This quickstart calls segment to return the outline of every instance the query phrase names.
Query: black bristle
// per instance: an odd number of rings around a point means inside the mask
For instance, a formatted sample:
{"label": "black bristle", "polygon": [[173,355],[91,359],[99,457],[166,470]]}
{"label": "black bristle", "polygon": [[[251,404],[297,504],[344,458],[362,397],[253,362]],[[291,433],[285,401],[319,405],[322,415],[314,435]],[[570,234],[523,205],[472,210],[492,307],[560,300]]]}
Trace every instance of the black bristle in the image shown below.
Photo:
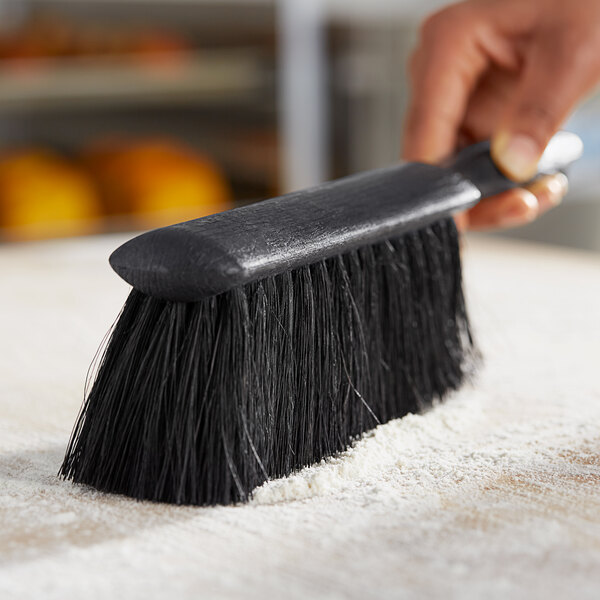
{"label": "black bristle", "polygon": [[395,239],[281,274],[193,303],[166,302],[132,291],[113,330],[71,438],[59,475],[68,479],[132,497],[181,504],[224,504],[246,500],[253,489],[268,479],[287,474],[346,448],[353,438],[383,422],[421,410],[463,382],[470,362],[471,341],[462,290],[458,234],[452,220],[448,219]]}

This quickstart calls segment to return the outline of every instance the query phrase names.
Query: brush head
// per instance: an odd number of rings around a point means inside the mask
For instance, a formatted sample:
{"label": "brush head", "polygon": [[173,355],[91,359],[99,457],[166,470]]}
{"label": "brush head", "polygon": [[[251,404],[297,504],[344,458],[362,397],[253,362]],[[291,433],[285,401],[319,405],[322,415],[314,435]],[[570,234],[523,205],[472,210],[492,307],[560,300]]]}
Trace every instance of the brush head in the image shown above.
{"label": "brush head", "polygon": [[104,490],[143,499],[184,504],[227,504],[248,499],[253,489],[269,478],[283,476],[345,449],[359,435],[388,420],[422,410],[462,384],[471,367],[471,341],[462,292],[458,234],[451,218],[396,238],[267,278],[194,303],[169,302],[133,290],[113,331],[71,439],[61,470],[61,476]]}

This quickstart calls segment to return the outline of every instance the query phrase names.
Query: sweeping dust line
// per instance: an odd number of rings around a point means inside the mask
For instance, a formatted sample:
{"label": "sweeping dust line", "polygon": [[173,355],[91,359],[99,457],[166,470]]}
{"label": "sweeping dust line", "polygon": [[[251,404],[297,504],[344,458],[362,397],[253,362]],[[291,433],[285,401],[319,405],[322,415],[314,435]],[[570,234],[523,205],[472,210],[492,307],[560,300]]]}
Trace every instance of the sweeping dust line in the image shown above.
{"label": "sweeping dust line", "polygon": [[[331,495],[358,486],[371,484],[386,479],[387,474],[394,472],[407,473],[415,467],[426,469],[434,463],[439,464],[440,455],[446,450],[461,444],[461,440],[472,440],[488,419],[477,400],[477,394],[473,389],[464,394],[455,394],[445,402],[437,405],[423,414],[410,414],[377,427],[362,436],[347,450],[285,477],[268,481],[254,490],[250,502],[257,505],[266,505]],[[447,476],[450,472],[442,472],[440,476]],[[439,482],[434,481],[432,485],[437,486]]]}

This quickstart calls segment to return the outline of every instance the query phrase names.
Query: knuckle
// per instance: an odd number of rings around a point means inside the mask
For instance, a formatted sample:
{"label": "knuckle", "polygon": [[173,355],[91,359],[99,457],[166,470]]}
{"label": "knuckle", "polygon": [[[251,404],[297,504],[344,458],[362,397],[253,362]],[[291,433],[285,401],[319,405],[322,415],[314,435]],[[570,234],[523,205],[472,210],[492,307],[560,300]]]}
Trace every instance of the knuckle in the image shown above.
{"label": "knuckle", "polygon": [[449,7],[435,12],[427,17],[422,23],[420,31],[420,37],[426,42],[430,41],[435,42],[439,40],[441,36],[446,36],[451,27],[450,26],[455,20],[454,11],[455,11],[454,7]]}
{"label": "knuckle", "polygon": [[422,39],[430,39],[435,36],[440,23],[440,21],[445,10],[435,12],[429,15],[423,20],[421,25],[419,29],[419,37]]}
{"label": "knuckle", "polygon": [[600,35],[595,31],[583,37],[570,43],[567,43],[570,49],[570,56],[573,70],[577,70],[581,69],[587,71],[591,68],[597,71],[600,67]]}
{"label": "knuckle", "polygon": [[546,32],[547,41],[545,43],[545,50],[556,59],[557,65],[569,70],[572,74],[596,72],[600,71],[600,27],[567,27],[563,30],[557,29]]}
{"label": "knuckle", "polygon": [[424,43],[438,44],[455,40],[461,37],[461,33],[470,24],[472,13],[469,3],[460,3],[451,5],[435,12],[428,16],[423,22],[420,29],[420,36]]}

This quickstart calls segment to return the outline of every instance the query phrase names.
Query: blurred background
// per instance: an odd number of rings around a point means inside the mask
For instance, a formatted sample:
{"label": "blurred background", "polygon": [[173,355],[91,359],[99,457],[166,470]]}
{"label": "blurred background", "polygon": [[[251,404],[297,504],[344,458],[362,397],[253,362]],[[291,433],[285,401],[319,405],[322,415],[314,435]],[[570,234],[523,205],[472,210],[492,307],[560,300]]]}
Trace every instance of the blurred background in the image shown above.
{"label": "blurred background", "polygon": [[[403,113],[407,99],[405,64],[422,17],[445,2],[427,0],[41,0],[0,0],[0,242],[147,229],[215,212],[351,173],[392,163],[399,157]],[[580,134],[586,146],[586,156],[573,170],[571,194],[563,204],[527,227],[497,234],[600,251],[600,96],[592,98],[574,114],[567,127]]]}

